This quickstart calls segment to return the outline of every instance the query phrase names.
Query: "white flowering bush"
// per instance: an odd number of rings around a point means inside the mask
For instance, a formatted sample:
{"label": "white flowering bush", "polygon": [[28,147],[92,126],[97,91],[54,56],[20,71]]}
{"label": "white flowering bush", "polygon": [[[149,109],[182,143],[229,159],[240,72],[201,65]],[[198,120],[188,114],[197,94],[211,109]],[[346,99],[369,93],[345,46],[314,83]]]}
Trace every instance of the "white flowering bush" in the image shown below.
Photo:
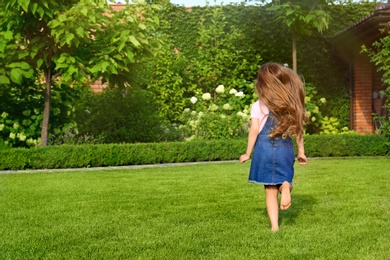
{"label": "white flowering bush", "polygon": [[[236,88],[227,88],[223,85],[218,85],[215,89],[213,93],[197,93],[188,100],[189,107],[184,109],[181,119],[182,124],[179,128],[183,139],[190,141],[196,139],[230,139],[242,136],[246,136],[249,128],[250,106],[257,98],[253,92],[245,94],[243,91],[237,91]],[[252,91],[254,89],[252,84]]]}
{"label": "white flowering bush", "polygon": [[25,118],[21,119],[16,119],[11,117],[9,113],[2,111],[0,115],[0,136],[2,136],[2,144],[5,146],[12,147],[25,146],[29,147],[36,146],[40,143],[40,138],[37,137],[36,125],[32,124],[32,120],[27,118],[38,118],[38,122],[42,121],[42,116],[39,110],[33,110],[35,111],[27,110],[22,112]]}
{"label": "white flowering bush", "polygon": [[[218,85],[213,92],[208,92],[202,93],[198,92],[187,100],[188,107],[184,110],[180,119],[182,124],[179,128],[182,138],[189,141],[196,139],[228,139],[246,136],[250,125],[250,107],[258,98],[254,90],[254,83],[248,85],[244,88],[239,86],[235,87],[227,87],[223,85]],[[332,117],[324,116],[321,111],[327,104],[327,100],[323,97],[319,97],[316,87],[311,84],[306,84],[306,91],[305,104],[309,121],[306,127],[306,134],[327,134],[350,133],[348,127],[342,126],[338,118]]]}
{"label": "white flowering bush", "polygon": [[[12,147],[32,147],[40,145],[41,141],[41,127],[43,119],[44,98],[42,90],[44,86],[38,78],[33,81],[27,81],[25,86],[21,87],[11,85],[0,88],[0,117],[0,149]],[[69,128],[74,126],[73,117],[75,110],[75,105],[84,91],[81,85],[68,86],[60,82],[54,81],[55,86],[51,93],[51,106],[48,145],[52,144],[52,141],[56,143]],[[85,92],[92,93],[90,88],[85,88]]]}

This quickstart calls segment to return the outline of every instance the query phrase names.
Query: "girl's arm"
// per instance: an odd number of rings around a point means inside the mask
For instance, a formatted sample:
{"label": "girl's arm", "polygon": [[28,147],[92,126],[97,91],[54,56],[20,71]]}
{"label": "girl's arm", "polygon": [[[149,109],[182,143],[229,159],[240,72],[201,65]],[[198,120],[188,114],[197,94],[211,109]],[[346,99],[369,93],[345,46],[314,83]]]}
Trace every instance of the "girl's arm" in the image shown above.
{"label": "girl's arm", "polygon": [[298,163],[301,165],[307,164],[308,160],[305,154],[304,147],[304,141],[303,136],[299,137],[296,137],[296,141],[298,152],[298,157],[297,155]]}
{"label": "girl's arm", "polygon": [[248,160],[250,159],[252,152],[254,146],[258,135],[260,126],[258,118],[251,118],[251,125],[248,136],[248,140],[246,153],[240,156],[240,162],[243,163]]}

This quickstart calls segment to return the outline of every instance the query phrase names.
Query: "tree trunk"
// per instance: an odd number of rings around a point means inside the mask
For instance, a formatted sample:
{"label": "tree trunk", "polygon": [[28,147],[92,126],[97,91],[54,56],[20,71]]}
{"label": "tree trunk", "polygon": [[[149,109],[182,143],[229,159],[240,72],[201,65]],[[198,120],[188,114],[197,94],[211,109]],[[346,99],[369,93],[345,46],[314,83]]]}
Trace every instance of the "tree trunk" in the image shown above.
{"label": "tree trunk", "polygon": [[49,68],[46,74],[46,86],[45,90],[44,109],[41,137],[41,146],[47,146],[48,135],[48,131],[50,114],[50,109],[51,89],[51,68]]}
{"label": "tree trunk", "polygon": [[297,71],[297,57],[296,44],[296,40],[294,36],[292,36],[292,55],[293,65],[293,69],[296,73]]}

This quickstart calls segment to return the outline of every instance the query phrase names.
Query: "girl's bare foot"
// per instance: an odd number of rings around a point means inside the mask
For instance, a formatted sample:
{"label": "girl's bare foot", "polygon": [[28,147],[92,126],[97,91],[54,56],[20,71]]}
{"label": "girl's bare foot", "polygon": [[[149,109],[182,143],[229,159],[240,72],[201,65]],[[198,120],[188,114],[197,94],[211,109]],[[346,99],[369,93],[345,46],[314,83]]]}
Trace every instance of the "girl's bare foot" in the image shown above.
{"label": "girl's bare foot", "polygon": [[281,210],[285,210],[289,208],[291,205],[291,185],[286,180],[280,187],[281,196],[280,207]]}

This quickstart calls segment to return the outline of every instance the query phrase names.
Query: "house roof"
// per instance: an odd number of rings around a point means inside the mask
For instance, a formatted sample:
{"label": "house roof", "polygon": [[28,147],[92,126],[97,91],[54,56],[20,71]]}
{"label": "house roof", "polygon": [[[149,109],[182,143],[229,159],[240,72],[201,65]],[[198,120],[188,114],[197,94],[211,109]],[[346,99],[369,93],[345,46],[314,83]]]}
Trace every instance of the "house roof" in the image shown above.
{"label": "house roof", "polygon": [[375,6],[375,10],[370,14],[344,29],[335,34],[332,39],[331,42],[341,55],[342,58],[349,60],[352,56],[355,48],[354,47],[373,42],[380,38],[382,35],[380,29],[382,29],[389,25],[390,19],[390,3],[380,3]]}
{"label": "house roof", "polygon": [[390,23],[390,3],[380,3],[375,6],[375,11],[346,28],[340,31],[333,36],[332,43],[337,44],[350,45],[351,43],[364,41],[369,38],[375,41],[375,40],[379,38],[381,34],[380,30]]}

